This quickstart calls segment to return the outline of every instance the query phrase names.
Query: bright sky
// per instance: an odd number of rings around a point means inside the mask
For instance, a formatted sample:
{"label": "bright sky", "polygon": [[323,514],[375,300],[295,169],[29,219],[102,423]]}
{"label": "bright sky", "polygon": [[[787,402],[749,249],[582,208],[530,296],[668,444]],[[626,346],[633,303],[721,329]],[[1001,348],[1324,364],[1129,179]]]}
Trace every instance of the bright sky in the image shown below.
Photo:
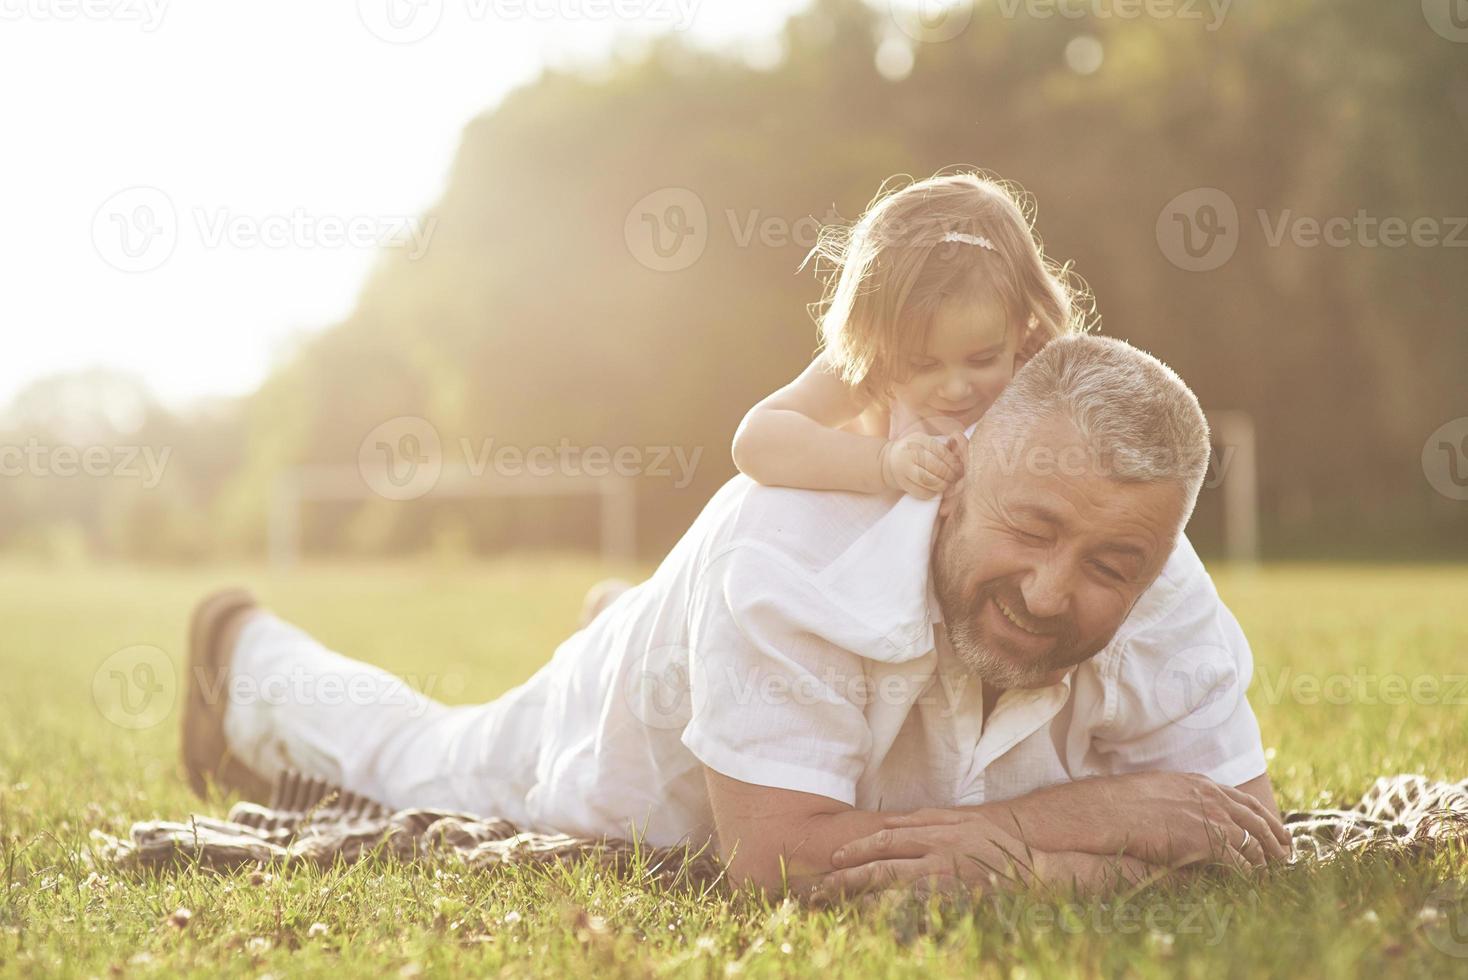
{"label": "bright sky", "polygon": [[465,122],[549,64],[604,57],[618,38],[684,29],[701,42],[756,45],[806,0],[48,0],[0,0],[0,318],[0,333],[9,341],[0,363],[0,406],[28,382],[51,372],[100,365],[136,372],[168,404],[181,405],[199,396],[247,392],[260,381],[291,336],[328,325],[348,313],[380,240],[403,234],[440,192]]}

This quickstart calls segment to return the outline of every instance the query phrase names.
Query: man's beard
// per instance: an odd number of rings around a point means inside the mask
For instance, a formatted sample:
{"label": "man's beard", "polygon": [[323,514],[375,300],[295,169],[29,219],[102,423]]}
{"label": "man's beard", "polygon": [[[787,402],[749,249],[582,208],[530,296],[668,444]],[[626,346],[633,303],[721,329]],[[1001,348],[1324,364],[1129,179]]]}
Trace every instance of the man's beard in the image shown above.
{"label": "man's beard", "polygon": [[[959,661],[983,681],[1004,690],[1042,687],[1050,683],[1052,675],[1084,661],[1097,651],[1083,649],[1073,620],[1068,615],[1045,619],[1028,614],[1017,579],[1009,578],[985,582],[973,595],[965,594],[954,566],[963,567],[940,547],[935,554],[933,569],[935,591],[950,642]],[[1052,649],[1038,657],[1015,654],[1004,649],[1002,642],[985,635],[978,623],[985,606],[997,599],[1044,634],[1053,638]]]}

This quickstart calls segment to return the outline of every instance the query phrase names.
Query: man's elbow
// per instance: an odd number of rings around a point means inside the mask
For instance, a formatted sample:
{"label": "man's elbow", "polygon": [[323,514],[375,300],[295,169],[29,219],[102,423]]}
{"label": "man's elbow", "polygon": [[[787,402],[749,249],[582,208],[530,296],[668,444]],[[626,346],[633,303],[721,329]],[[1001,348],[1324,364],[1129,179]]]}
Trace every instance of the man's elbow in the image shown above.
{"label": "man's elbow", "polygon": [[820,795],[748,784],[705,768],[719,852],[731,882],[737,885],[749,883],[767,891],[779,892],[787,882],[830,870],[831,851],[863,831],[864,826],[846,827],[856,812],[848,805]]}
{"label": "man's elbow", "polygon": [[782,855],[778,853],[757,853],[757,847],[743,848],[736,846],[723,856],[728,878],[736,886],[752,886],[761,891],[774,895],[783,893],[786,883],[786,866]]}
{"label": "man's elbow", "polygon": [[795,827],[782,829],[765,828],[760,832],[741,835],[726,845],[721,834],[720,853],[730,879],[735,885],[750,884],[771,894],[781,894],[791,883],[831,870],[831,851],[836,846],[827,840],[828,822],[825,815],[811,817]]}

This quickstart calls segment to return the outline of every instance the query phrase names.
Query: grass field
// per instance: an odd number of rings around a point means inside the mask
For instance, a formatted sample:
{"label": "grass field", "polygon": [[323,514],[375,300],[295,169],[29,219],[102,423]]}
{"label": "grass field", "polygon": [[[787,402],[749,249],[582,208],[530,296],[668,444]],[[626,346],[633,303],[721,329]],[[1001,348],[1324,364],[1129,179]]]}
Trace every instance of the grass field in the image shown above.
{"label": "grass field", "polygon": [[[606,879],[587,868],[496,875],[371,863],[353,869],[278,874],[261,881],[196,872],[140,881],[80,862],[90,827],[123,836],[134,819],[181,816],[195,808],[177,765],[176,711],[158,710],[156,725],[136,730],[96,674],[108,657],[141,644],[178,664],[188,607],[205,589],[235,580],[251,584],[272,607],[343,652],[437,684],[435,695],[452,702],[488,699],[528,677],[568,632],[585,588],[607,570],[580,560],[535,558],[459,567],[313,567],[283,575],[257,570],[166,571],[129,568],[56,571],[0,565],[0,867],[0,973],[23,975],[430,975],[443,973],[754,976],[855,974],[1305,976],[1468,975],[1468,908],[1457,883],[1468,879],[1468,857],[1461,848],[1428,866],[1395,867],[1383,860],[1248,879],[1170,884],[1121,900],[1077,903],[1057,895],[963,905],[922,904],[904,895],[863,907],[817,910],[740,895],[707,896]],[[1291,567],[1216,575],[1256,650],[1256,677],[1251,691],[1283,807],[1349,803],[1379,774],[1406,770],[1460,780],[1468,771],[1468,568]],[[179,907],[193,913],[182,927],[169,920]]]}

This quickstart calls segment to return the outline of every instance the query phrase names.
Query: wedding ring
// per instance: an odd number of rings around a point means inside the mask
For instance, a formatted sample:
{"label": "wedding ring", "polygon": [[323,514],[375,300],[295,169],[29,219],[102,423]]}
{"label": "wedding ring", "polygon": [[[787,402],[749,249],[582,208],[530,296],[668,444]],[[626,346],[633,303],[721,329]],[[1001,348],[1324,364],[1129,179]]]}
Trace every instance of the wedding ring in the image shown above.
{"label": "wedding ring", "polygon": [[1238,849],[1241,853],[1248,845],[1252,839],[1250,832],[1246,829],[1244,829],[1244,836],[1241,842],[1238,846]]}

